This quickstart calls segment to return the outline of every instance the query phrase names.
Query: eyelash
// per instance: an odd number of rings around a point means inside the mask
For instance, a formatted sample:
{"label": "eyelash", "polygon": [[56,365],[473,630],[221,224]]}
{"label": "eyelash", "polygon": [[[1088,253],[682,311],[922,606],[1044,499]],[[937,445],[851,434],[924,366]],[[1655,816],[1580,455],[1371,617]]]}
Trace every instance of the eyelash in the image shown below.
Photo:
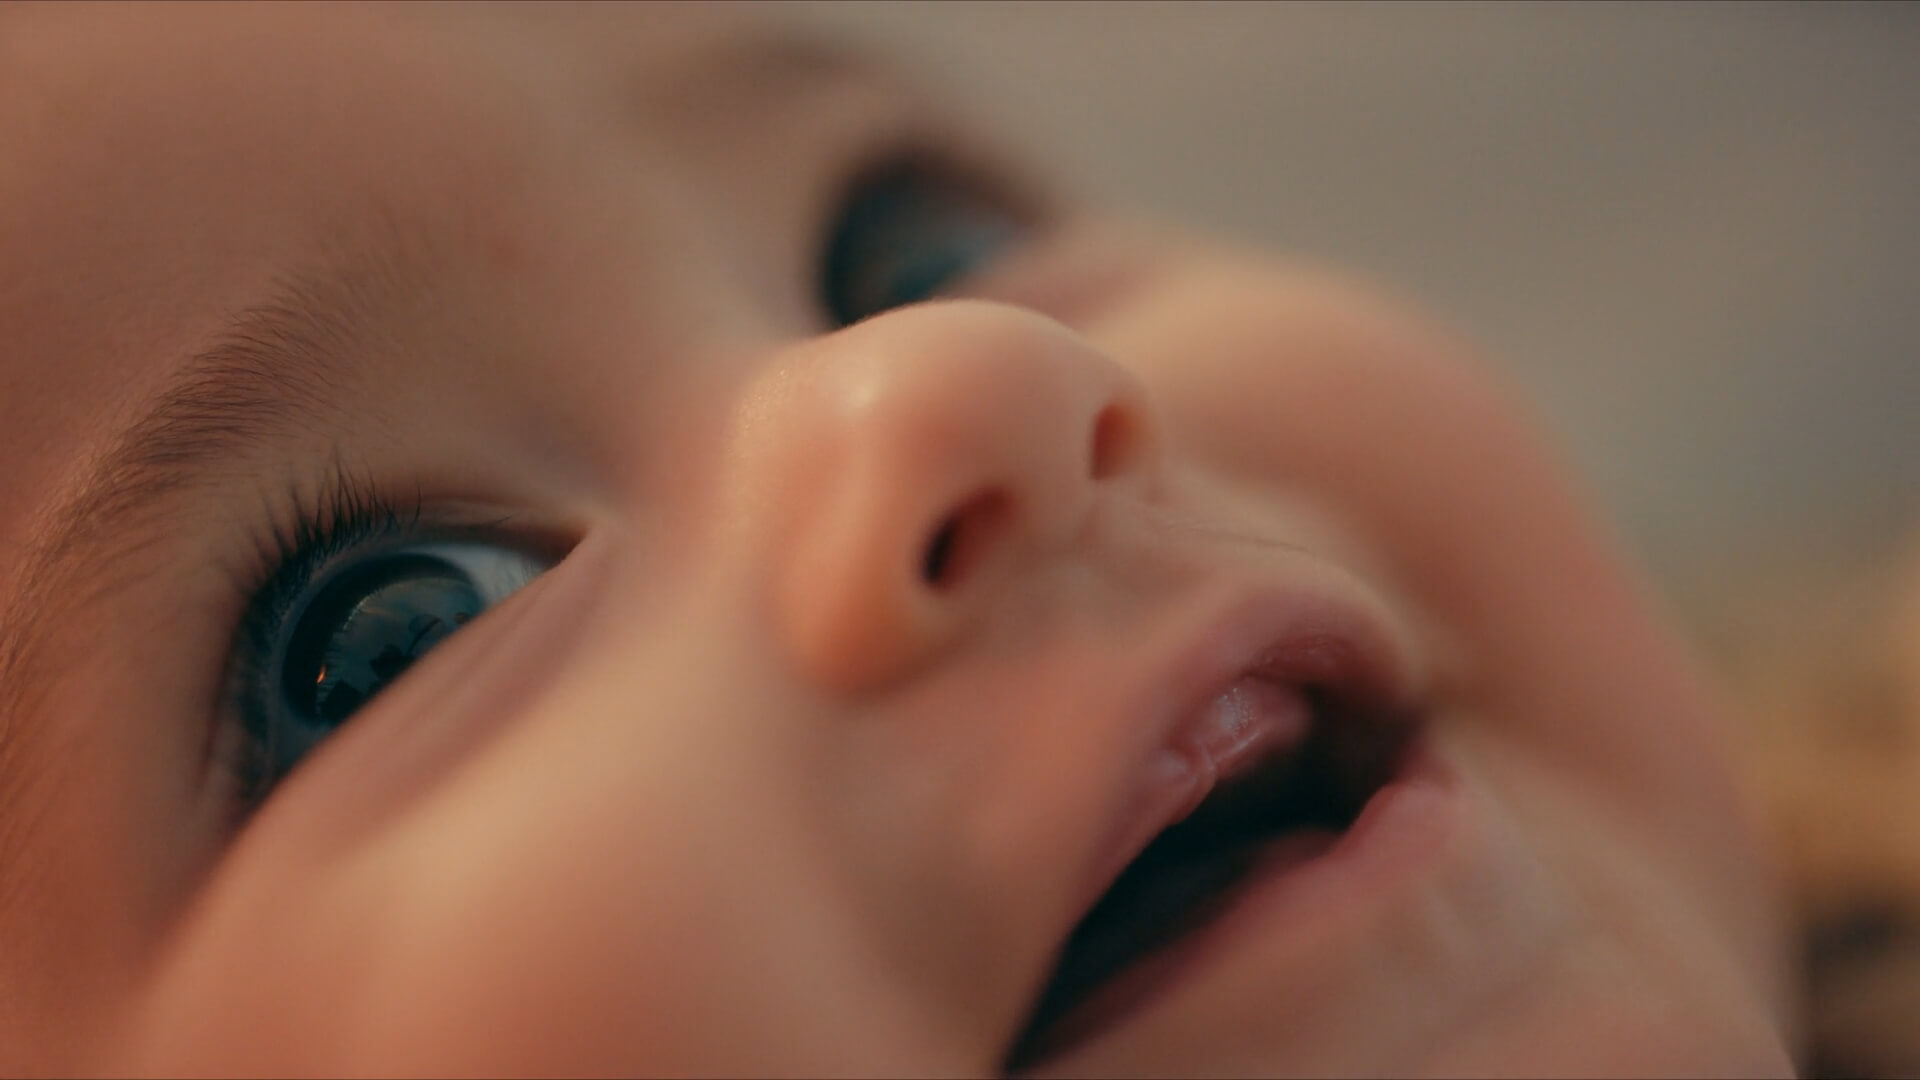
{"label": "eyelash", "polygon": [[301,599],[333,561],[386,540],[413,538],[420,532],[424,500],[416,493],[404,502],[389,497],[364,476],[335,465],[315,494],[295,486],[285,495],[283,512],[266,516],[270,523],[256,539],[253,567],[235,583],[247,601],[229,652],[229,671],[222,681],[219,714],[238,729],[238,745],[225,763],[238,788],[238,805],[244,810],[259,804],[272,784],[266,717],[256,713],[252,704],[261,701],[264,684],[271,679],[276,634]]}
{"label": "eyelash", "polygon": [[[252,563],[233,580],[244,605],[228,650],[217,715],[230,736],[215,739],[236,792],[235,808],[242,819],[265,800],[277,780],[270,734],[272,719],[261,712],[261,702],[270,700],[281,633],[317,584],[341,561],[385,547],[398,548],[408,543],[461,538],[499,541],[508,519],[459,525],[423,524],[425,501],[418,492],[405,499],[394,499],[370,478],[335,462],[316,489],[290,488],[261,519],[267,523],[254,538]],[[897,151],[855,174],[841,197],[841,213],[828,224],[836,230],[847,226],[846,209],[862,190],[885,182],[917,186],[916,196],[927,198],[922,213],[997,217],[1010,239],[1018,229],[1032,229],[1034,214],[1006,192],[935,155]],[[901,229],[903,222],[882,222],[889,228]]]}

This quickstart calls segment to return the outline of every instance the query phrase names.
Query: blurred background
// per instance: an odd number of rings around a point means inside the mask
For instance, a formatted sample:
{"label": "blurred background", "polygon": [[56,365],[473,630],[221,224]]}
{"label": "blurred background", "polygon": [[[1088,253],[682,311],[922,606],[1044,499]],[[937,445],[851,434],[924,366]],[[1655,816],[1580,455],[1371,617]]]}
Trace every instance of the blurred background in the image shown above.
{"label": "blurred background", "polygon": [[1370,273],[1427,301],[1489,346],[1545,406],[1571,456],[1660,581],[1696,622],[1758,568],[1851,563],[1875,555],[1920,524],[1920,4],[1612,4],[894,3],[810,2],[778,5],[781,13],[908,57],[956,99],[1099,194]]}
{"label": "blurred background", "polygon": [[1735,694],[1746,764],[1793,887],[1814,1075],[1920,1075],[1920,4],[1656,4],[814,3],[776,4],[778,14],[903,55],[955,100],[1096,194],[1366,272],[1424,300],[1480,340],[1544,407],[1568,454]]}

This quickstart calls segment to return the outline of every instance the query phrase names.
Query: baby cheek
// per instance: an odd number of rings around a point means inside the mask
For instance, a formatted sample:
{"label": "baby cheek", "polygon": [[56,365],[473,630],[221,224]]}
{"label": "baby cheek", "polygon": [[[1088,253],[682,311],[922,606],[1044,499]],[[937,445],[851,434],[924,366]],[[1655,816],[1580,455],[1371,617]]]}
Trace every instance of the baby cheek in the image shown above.
{"label": "baby cheek", "polygon": [[1088,331],[1149,384],[1177,455],[1241,483],[1312,502],[1358,534],[1423,599],[1443,609],[1484,607],[1497,577],[1516,577],[1516,555],[1567,570],[1570,553],[1590,557],[1592,525],[1574,501],[1543,439],[1489,371],[1442,330],[1371,292],[1336,278],[1223,257],[1163,275],[1161,287]]}
{"label": "baby cheek", "polygon": [[1583,774],[1594,787],[1665,809],[1724,767],[1711,707],[1682,651],[1668,638],[1526,411],[1466,348],[1437,327],[1357,286],[1292,270],[1224,258],[1164,274],[1160,287],[1087,329],[1103,347],[1136,370],[1157,399],[1174,453],[1242,488],[1331,515],[1459,651],[1455,692],[1507,736],[1527,742]]}

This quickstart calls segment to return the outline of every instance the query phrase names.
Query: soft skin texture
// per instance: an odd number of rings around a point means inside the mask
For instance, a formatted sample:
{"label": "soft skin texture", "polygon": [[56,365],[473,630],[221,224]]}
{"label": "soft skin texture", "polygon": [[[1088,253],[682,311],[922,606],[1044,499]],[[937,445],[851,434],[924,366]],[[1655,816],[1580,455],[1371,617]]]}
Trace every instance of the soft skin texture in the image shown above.
{"label": "soft skin texture", "polygon": [[[33,643],[0,656],[0,1072],[969,1074],[997,1071],[1164,733],[1141,723],[1142,681],[1246,594],[1311,586],[1375,614],[1396,641],[1447,795],[1413,869],[1351,903],[1285,912],[1044,1070],[1092,1074],[1786,1074],[1790,1063],[1772,889],[1728,769],[1716,703],[1574,497],[1530,424],[1454,337],[1394,302],[1325,272],[1022,193],[1032,237],[937,300],[832,332],[814,303],[820,244],[838,187],[860,163],[910,141],[1024,193],[993,152],[885,74],[758,42],[757,32],[702,11],[220,6],[208,9],[24,8],[0,23],[0,609]],[[236,736],[221,695],[246,573],[288,490],[316,490],[333,467],[421,503],[423,517],[477,507],[500,541],[565,554],[547,573],[438,647],[247,813],[216,758]],[[289,430],[221,445],[105,536],[85,524],[133,496],[84,484],[163,385],[283,283],[348,272],[351,316],[312,333]],[[957,521],[961,545],[938,581],[920,574],[929,535]],[[51,575],[59,549],[85,553],[80,571]]]}

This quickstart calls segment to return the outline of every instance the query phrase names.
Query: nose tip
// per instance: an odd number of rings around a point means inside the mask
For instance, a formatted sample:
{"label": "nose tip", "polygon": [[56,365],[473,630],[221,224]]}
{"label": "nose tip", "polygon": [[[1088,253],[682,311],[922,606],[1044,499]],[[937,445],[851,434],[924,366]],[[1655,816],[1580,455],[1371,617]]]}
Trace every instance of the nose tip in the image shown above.
{"label": "nose tip", "polygon": [[981,302],[957,301],[902,309],[812,343],[798,360],[810,390],[791,405],[813,415],[793,429],[813,445],[789,447],[813,465],[798,472],[808,496],[797,515],[783,571],[782,628],[791,654],[813,678],[846,690],[877,684],[904,672],[954,640],[1033,566],[1073,556],[1097,501],[1150,485],[1158,457],[1158,438],[1144,390],[1129,373],[1064,326],[1020,309]]}

